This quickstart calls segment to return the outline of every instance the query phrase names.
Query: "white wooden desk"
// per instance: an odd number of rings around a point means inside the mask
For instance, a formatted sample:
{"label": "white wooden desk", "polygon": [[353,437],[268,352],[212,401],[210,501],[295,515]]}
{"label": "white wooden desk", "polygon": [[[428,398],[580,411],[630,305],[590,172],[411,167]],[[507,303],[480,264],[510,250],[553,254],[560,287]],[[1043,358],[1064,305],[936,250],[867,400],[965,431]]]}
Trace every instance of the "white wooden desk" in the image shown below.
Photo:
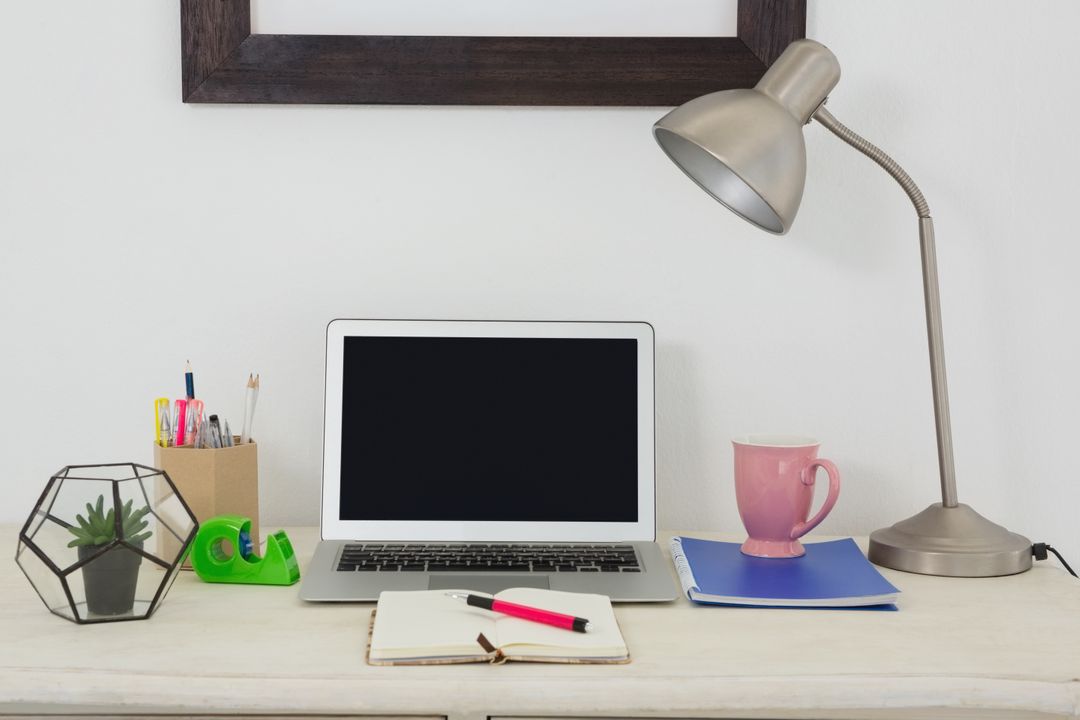
{"label": "white wooden desk", "polygon": [[[0,564],[0,714],[262,714],[449,717],[453,720],[512,717],[708,718],[1080,717],[1080,584],[1049,561],[1018,577],[977,580],[935,578],[884,571],[903,592],[899,612],[738,609],[698,607],[683,599],[670,604],[618,605],[617,613],[634,660],[626,667],[517,664],[390,668],[367,666],[363,659],[371,604],[309,605],[297,600],[297,588],[205,585],[188,572],[181,576],[155,616],[147,621],[77,627],[48,613],[9,555]],[[318,534],[312,527],[288,530],[304,567]],[[0,528],[13,550],[17,528]]]}

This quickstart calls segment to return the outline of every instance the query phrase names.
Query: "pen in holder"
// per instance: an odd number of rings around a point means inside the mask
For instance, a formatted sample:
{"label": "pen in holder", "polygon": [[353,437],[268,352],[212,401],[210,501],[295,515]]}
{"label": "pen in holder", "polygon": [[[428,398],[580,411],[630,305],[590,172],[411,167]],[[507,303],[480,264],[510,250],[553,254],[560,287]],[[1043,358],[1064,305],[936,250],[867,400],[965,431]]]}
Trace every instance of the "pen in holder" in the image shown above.
{"label": "pen in holder", "polygon": [[[251,539],[255,547],[259,547],[259,526],[257,446],[254,441],[241,444],[236,436],[232,446],[219,448],[167,447],[154,443],[154,466],[166,472],[200,522],[218,515],[239,515],[252,519]],[[165,534],[157,534],[161,551],[174,550],[168,545],[176,541]],[[159,502],[172,490],[167,486],[160,483],[156,489]],[[190,570],[190,560],[185,559],[183,567]]]}

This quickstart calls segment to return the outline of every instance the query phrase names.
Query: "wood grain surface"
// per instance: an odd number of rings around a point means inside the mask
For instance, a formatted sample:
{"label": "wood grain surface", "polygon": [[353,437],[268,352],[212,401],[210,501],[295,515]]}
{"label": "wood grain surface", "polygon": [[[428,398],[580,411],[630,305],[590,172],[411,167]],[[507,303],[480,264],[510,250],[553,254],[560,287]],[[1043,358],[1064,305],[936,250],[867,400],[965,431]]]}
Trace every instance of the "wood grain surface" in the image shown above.
{"label": "wood grain surface", "polygon": [[789,41],[805,36],[805,0],[739,0],[737,37],[521,37],[250,35],[250,0],[182,0],[183,101],[194,103],[257,103],[598,106],[673,106],[710,91],[752,86]]}

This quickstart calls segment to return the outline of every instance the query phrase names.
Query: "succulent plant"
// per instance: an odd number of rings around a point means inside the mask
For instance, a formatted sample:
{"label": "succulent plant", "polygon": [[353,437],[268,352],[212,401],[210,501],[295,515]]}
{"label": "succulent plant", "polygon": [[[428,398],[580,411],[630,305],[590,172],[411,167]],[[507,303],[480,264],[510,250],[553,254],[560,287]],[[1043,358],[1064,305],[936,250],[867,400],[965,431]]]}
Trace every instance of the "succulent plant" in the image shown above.
{"label": "succulent plant", "polygon": [[[77,515],[78,526],[69,526],[68,530],[76,537],[68,543],[68,547],[104,545],[114,540],[116,526],[114,508],[110,507],[107,513],[104,512],[104,496],[100,494],[95,507],[87,502],[87,516]],[[151,511],[147,506],[132,511],[132,500],[128,500],[121,509],[122,539],[130,543],[139,543],[150,537],[152,533],[144,530],[148,523],[142,518]]]}

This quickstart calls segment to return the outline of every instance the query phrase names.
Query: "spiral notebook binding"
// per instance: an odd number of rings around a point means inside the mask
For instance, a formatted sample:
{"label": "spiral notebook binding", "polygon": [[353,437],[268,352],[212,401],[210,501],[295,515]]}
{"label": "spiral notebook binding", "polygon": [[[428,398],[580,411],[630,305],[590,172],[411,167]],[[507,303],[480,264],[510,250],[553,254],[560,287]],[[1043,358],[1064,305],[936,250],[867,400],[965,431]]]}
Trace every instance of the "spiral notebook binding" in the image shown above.
{"label": "spiral notebook binding", "polygon": [[696,591],[700,592],[691,567],[686,557],[682,547],[682,539],[679,537],[673,537],[670,541],[670,548],[673,562],[684,592],[688,597],[692,597],[692,591]]}

